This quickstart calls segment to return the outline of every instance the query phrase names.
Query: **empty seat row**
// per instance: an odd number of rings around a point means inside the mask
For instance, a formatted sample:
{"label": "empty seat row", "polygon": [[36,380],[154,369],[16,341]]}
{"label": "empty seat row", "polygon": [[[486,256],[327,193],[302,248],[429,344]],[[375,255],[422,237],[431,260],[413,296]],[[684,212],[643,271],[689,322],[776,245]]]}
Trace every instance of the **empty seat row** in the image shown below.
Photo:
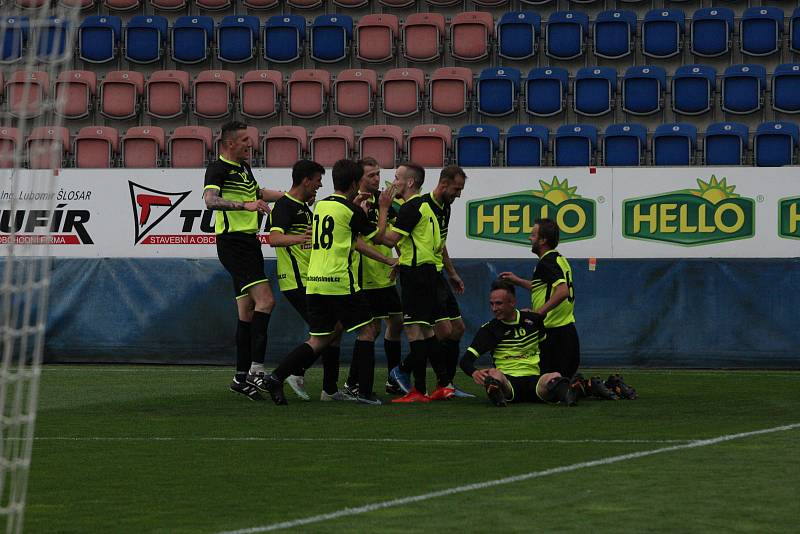
{"label": "empty seat row", "polygon": [[[60,0],[52,2],[71,8],[90,9],[101,3],[108,9],[118,11],[131,11],[136,10],[146,4],[154,9],[164,11],[180,11],[192,6],[209,11],[219,11],[228,9],[233,5],[235,0],[160,0],[85,0]],[[249,9],[260,10],[276,9],[282,3],[278,0],[242,0],[242,4]],[[325,0],[283,0],[286,6],[298,9],[316,9],[325,5]],[[50,0],[14,0],[14,4],[20,9],[37,9],[47,4]],[[370,4],[370,0],[332,0],[333,5],[343,8],[359,8]],[[378,0],[377,3],[390,8],[406,8],[411,7],[415,4],[415,0]],[[451,7],[463,3],[463,0],[425,0],[430,7]],[[511,0],[473,0],[474,4],[487,7],[501,7],[509,4]],[[538,4],[547,3],[552,0],[520,0],[529,4]]]}

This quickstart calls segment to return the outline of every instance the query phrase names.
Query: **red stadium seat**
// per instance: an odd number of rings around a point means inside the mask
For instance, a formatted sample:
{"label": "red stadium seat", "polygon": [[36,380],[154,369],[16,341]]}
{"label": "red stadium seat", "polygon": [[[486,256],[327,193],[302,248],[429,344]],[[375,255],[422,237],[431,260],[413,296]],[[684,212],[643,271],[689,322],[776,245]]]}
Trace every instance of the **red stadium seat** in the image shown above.
{"label": "red stadium seat", "polygon": [[96,94],[97,79],[94,71],[65,71],[58,75],[55,85],[56,113],[68,119],[79,119],[87,117],[91,112]]}
{"label": "red stadium seat", "polygon": [[149,0],[151,6],[155,9],[165,11],[179,11],[185,9],[187,4],[187,0]]}
{"label": "red stadium seat", "polygon": [[32,169],[51,169],[63,167],[68,160],[71,153],[70,134],[66,127],[43,126],[33,129],[26,141],[26,148],[28,167]]}
{"label": "red stadium seat", "polygon": [[49,94],[49,77],[46,71],[14,71],[5,86],[5,93],[9,114],[14,117],[37,117],[43,113],[43,104]]}
{"label": "red stadium seat", "polygon": [[473,3],[478,6],[491,8],[496,7],[502,7],[508,4],[510,0],[473,0]]}
{"label": "red stadium seat", "polygon": [[252,10],[266,10],[274,8],[279,5],[279,0],[243,0],[242,2],[244,6]]}
{"label": "red stadium seat", "polygon": [[286,0],[286,4],[292,7],[300,9],[314,9],[323,5],[325,0]]}
{"label": "red stadium seat", "polygon": [[408,158],[418,164],[424,167],[443,167],[447,162],[452,143],[452,134],[449,126],[438,124],[423,124],[413,128],[408,138]]}
{"label": "red stadium seat", "polygon": [[427,4],[432,7],[451,7],[459,4],[463,4],[463,0],[426,0]]}
{"label": "red stadium seat", "polygon": [[297,160],[302,158],[306,152],[307,146],[307,133],[304,127],[298,126],[276,126],[269,129],[263,140],[263,147],[262,151],[265,159],[264,163],[266,167],[276,167],[287,168],[291,167]]}
{"label": "red stadium seat", "polygon": [[236,75],[232,71],[224,70],[208,70],[199,72],[192,86],[193,102],[193,111],[195,115],[205,118],[222,118],[228,116],[232,111],[236,85]]}
{"label": "red stadium seat", "polygon": [[356,8],[365,6],[369,4],[369,0],[333,0],[333,3],[338,6],[345,8]]}
{"label": "red stadium seat", "polygon": [[382,168],[394,168],[399,160],[404,146],[403,137],[403,130],[399,126],[389,125],[370,125],[365,128],[359,140],[359,153],[362,158],[367,156],[374,157]]}
{"label": "red stadium seat", "polygon": [[489,54],[491,40],[494,35],[494,23],[491,13],[485,12],[463,12],[456,15],[450,23],[450,44],[452,57],[458,59],[466,61],[478,61],[486,58]]}
{"label": "red stadium seat", "polygon": [[462,67],[445,67],[438,69],[431,75],[429,91],[430,103],[430,111],[435,114],[443,116],[457,116],[468,112],[468,105],[472,95],[473,83],[472,71],[468,68]]}
{"label": "red stadium seat", "polygon": [[100,113],[107,118],[120,120],[135,117],[139,110],[139,101],[143,94],[144,78],[140,72],[134,71],[111,71],[106,74],[105,78],[100,84]]}
{"label": "red stadium seat", "polygon": [[188,72],[181,70],[160,70],[152,73],[145,86],[145,96],[147,115],[158,118],[173,118],[184,114],[190,84]]}
{"label": "red stadium seat", "polygon": [[441,57],[443,39],[445,34],[445,20],[443,15],[439,13],[414,13],[407,17],[402,27],[403,54],[409,61],[430,61]]}
{"label": "red stadium seat", "polygon": [[395,117],[409,117],[419,112],[424,96],[425,75],[421,69],[413,68],[396,68],[386,72],[382,80],[381,89],[384,114]]}
{"label": "red stadium seat", "polygon": [[87,10],[92,8],[96,5],[94,0],[59,0],[58,4],[64,7],[69,8],[77,8],[81,10]]}
{"label": "red stadium seat", "polygon": [[372,113],[374,100],[377,90],[377,73],[370,69],[348,69],[339,73],[334,84],[334,112],[344,117],[363,117]]}
{"label": "red stadium seat", "polygon": [[116,129],[103,126],[88,126],[80,129],[74,141],[75,168],[105,168],[114,167],[118,152],[118,145],[119,137]]}
{"label": "red stadium seat", "polygon": [[[253,126],[248,126],[246,129],[246,133],[250,140],[250,154],[248,160],[252,168],[253,167],[257,167],[261,165],[261,150],[259,136],[259,132],[257,128]],[[220,150],[221,136],[217,136],[214,141],[214,151],[215,157],[219,155]]]}
{"label": "red stadium seat", "polygon": [[161,165],[165,146],[165,134],[162,128],[155,126],[130,127],[121,140],[121,162],[123,167],[130,168],[155,168]]}
{"label": "red stadium seat", "polygon": [[327,102],[330,89],[330,74],[327,70],[315,69],[295,70],[287,83],[288,103],[288,114],[300,118],[313,118],[324,114],[327,110]]}
{"label": "red stadium seat", "polygon": [[15,0],[16,6],[22,9],[39,9],[43,7],[50,2],[48,0]]}
{"label": "red stadium seat", "polygon": [[270,70],[254,70],[245,73],[239,85],[238,97],[242,115],[247,117],[259,119],[274,116],[280,109],[280,102],[283,95],[283,79],[280,71]]}
{"label": "red stadium seat", "polygon": [[361,18],[355,28],[355,38],[357,50],[357,58],[363,61],[381,63],[389,60],[395,57],[396,42],[399,26],[397,16],[389,14],[370,14]]}
{"label": "red stadium seat", "polygon": [[17,128],[9,127],[0,127],[0,168],[13,168],[15,165],[15,154],[17,147],[21,145],[22,141],[21,131]]}
{"label": "red stadium seat", "polygon": [[344,125],[335,125],[331,126],[320,126],[313,132],[310,143],[311,159],[325,167],[332,167],[335,162],[342,159],[351,157],[354,145],[354,132],[352,127]]}
{"label": "red stadium seat", "polygon": [[387,7],[394,8],[404,8],[409,7],[415,4],[417,2],[414,0],[378,0],[379,3]]}
{"label": "red stadium seat", "polygon": [[111,10],[122,11],[128,11],[138,9],[140,6],[140,0],[104,0],[103,2],[104,6]]}
{"label": "red stadium seat", "polygon": [[198,8],[203,9],[209,11],[220,11],[228,9],[232,4],[232,0],[195,0],[195,4]]}
{"label": "red stadium seat", "polygon": [[212,147],[212,132],[210,128],[205,126],[183,126],[175,129],[168,141],[168,155],[171,168],[202,168],[207,165]]}

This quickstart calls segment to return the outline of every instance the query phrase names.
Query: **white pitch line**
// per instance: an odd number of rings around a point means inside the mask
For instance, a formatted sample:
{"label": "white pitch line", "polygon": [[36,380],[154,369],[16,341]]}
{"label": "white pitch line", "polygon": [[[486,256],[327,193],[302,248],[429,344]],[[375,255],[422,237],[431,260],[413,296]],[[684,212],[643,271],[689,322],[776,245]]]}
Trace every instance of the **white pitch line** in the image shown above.
{"label": "white pitch line", "polygon": [[353,508],[346,508],[333,512],[263,526],[224,532],[220,534],[252,534],[298,527],[354,515],[358,515],[386,508],[401,506],[456,494],[524,481],[548,476],[650,456],[662,453],[707,446],[738,439],[800,428],[800,423],[787,425],[754,431],[725,435],[714,438],[694,441],[689,443],[615,456],[584,462],[483,482],[459,486],[443,490],[412,496],[389,500]]}

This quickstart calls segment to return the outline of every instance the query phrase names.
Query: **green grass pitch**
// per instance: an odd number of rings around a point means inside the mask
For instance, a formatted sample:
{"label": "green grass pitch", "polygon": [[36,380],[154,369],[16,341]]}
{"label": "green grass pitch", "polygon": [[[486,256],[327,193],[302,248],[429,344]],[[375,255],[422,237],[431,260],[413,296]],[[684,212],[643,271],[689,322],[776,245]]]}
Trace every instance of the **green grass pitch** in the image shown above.
{"label": "green grass pitch", "polygon": [[[800,372],[624,370],[623,375],[642,395],[638,401],[584,401],[572,408],[538,405],[491,408],[484,397],[427,404],[370,406],[298,401],[286,387],[290,406],[251,402],[226,390],[231,370],[210,367],[44,366],[25,521],[27,532],[204,533],[263,527],[388,501],[548,470],[550,474],[493,486],[429,496],[417,501],[292,526],[295,532],[647,532],[797,532],[800,505]],[[692,441],[790,425],[787,429],[689,448]],[[582,467],[577,464],[670,447],[675,450]],[[309,391],[318,395],[321,380],[319,369],[309,371]],[[462,375],[460,384],[476,393],[482,393]]]}

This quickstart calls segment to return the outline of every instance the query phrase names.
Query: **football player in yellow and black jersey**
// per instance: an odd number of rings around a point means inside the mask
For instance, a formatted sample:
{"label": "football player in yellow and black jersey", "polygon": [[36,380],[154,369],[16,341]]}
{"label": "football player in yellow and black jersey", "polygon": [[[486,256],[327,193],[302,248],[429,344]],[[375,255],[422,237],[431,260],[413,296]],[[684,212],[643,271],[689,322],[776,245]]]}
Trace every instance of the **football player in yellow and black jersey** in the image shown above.
{"label": "football player in yellow and black jersey", "polygon": [[283,192],[260,188],[247,161],[251,152],[250,139],[246,132],[247,124],[232,121],[222,127],[219,157],[206,170],[203,196],[207,207],[215,211],[215,226],[218,257],[232,277],[239,319],[236,334],[237,360],[235,376],[230,386],[231,390],[244,395],[253,400],[262,400],[258,390],[263,388],[264,364],[269,320],[275,301],[264,270],[264,261],[257,233],[259,228],[259,216],[269,213],[268,202],[279,199]]}

